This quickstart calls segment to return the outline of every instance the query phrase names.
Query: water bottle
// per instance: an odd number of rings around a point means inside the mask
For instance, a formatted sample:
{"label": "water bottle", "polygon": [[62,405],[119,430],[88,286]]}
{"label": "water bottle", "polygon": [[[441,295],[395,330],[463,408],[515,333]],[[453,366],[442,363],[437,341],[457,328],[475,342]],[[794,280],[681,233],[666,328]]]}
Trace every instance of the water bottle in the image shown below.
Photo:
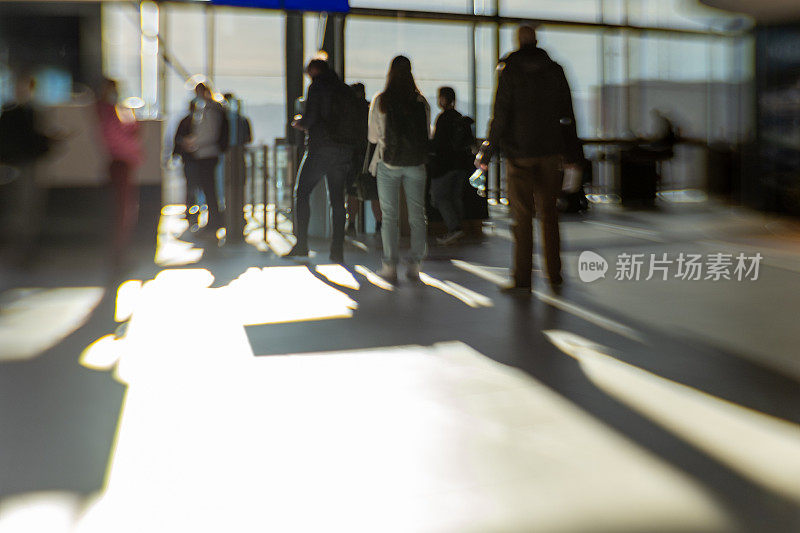
{"label": "water bottle", "polygon": [[486,177],[483,169],[479,168],[473,173],[469,179],[469,184],[473,187],[480,191],[486,191]]}

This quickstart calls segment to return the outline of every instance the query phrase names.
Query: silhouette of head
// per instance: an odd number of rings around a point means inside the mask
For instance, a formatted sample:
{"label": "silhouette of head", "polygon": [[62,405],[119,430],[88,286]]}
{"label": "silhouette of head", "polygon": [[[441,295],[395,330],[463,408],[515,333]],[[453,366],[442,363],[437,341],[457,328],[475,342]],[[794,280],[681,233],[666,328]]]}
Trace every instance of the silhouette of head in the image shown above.
{"label": "silhouette of head", "polygon": [[355,83],[351,85],[351,87],[357,96],[362,99],[366,99],[366,94],[365,87],[363,83]]}
{"label": "silhouette of head", "polygon": [[380,101],[380,110],[386,113],[391,102],[397,103],[407,102],[413,99],[420,94],[411,71],[411,61],[406,57],[401,55],[394,58],[391,63],[387,77],[387,81],[385,89]]}
{"label": "silhouette of head", "polygon": [[537,40],[536,31],[535,27],[529,24],[520,25],[517,31],[517,40],[520,48],[525,47],[532,46],[536,46],[538,42]]}
{"label": "silhouette of head", "polygon": [[195,92],[197,97],[207,100],[212,100],[212,95],[211,91],[207,85],[201,82],[195,86]]}
{"label": "silhouette of head", "polygon": [[446,109],[454,106],[456,99],[456,94],[453,88],[448,86],[444,86],[439,88],[438,95],[438,104],[442,109]]}
{"label": "silhouette of head", "polygon": [[325,73],[331,69],[327,61],[322,59],[312,59],[306,68],[306,72],[313,80],[320,75]]}

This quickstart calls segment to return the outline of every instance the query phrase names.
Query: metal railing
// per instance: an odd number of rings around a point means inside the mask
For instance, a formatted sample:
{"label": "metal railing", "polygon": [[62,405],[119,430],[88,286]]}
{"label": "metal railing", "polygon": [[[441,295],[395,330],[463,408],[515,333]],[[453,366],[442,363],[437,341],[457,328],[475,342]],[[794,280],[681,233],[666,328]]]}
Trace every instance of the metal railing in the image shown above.
{"label": "metal railing", "polygon": [[259,238],[268,243],[271,231],[286,234],[291,233],[292,193],[296,172],[297,148],[283,139],[276,139],[274,146],[258,145],[246,147],[244,151],[244,201],[245,235],[251,235],[255,231],[261,231]]}
{"label": "metal railing", "polygon": [[[658,188],[659,192],[682,190],[694,190],[705,191],[709,190],[708,167],[708,153],[710,149],[705,141],[694,139],[681,139],[675,146],[674,158],[657,163],[659,176]],[[612,198],[619,195],[621,179],[621,152],[627,148],[647,143],[645,139],[585,139],[581,141],[587,148],[587,159],[592,163],[592,181],[585,184],[585,191],[589,194]],[[490,164],[487,175],[487,186],[486,195],[490,205],[506,205],[508,196],[505,159],[501,156]]]}

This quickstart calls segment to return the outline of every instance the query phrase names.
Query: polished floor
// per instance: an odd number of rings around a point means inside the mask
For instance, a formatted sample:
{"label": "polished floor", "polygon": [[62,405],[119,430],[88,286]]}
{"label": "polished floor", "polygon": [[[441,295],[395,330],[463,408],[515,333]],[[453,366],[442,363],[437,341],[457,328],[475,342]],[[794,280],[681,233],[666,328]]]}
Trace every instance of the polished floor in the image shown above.
{"label": "polished floor", "polygon": [[[800,329],[800,223],[714,204],[663,203],[657,211],[637,212],[599,204],[588,214],[562,220],[566,285],[561,295],[552,294],[540,279],[531,298],[502,295],[496,287],[507,279],[511,245],[507,214],[497,207],[480,240],[431,249],[421,282],[389,284],[378,277],[379,239],[362,234],[346,248],[347,267],[328,264],[324,240],[316,243],[318,254],[303,263],[277,257],[291,242],[274,232],[265,245],[254,230],[247,245],[229,246],[188,242],[180,209],[164,209],[155,265],[151,248],[137,249],[127,275],[109,281],[103,251],[93,244],[47,242],[29,268],[3,266],[0,291],[0,531],[150,531],[545,532],[800,531]],[[731,256],[730,279],[683,279],[677,275],[679,254]],[[578,264],[587,250],[607,260],[606,277],[582,282]],[[624,254],[645,259],[640,279],[616,279]],[[735,259],[762,254],[758,270],[736,280]],[[669,262],[667,279],[647,268],[651,256]]]}

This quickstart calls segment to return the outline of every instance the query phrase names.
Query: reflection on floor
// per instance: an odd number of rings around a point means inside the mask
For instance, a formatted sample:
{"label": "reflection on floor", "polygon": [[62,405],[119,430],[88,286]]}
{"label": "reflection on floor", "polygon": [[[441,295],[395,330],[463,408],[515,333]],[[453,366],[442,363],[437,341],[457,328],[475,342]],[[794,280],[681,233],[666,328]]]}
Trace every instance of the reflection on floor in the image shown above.
{"label": "reflection on floor", "polygon": [[68,335],[83,325],[104,295],[104,289],[100,287],[63,287],[61,288],[20,288],[5,292],[0,297],[0,360],[22,360],[32,358],[57,344]]}
{"label": "reflection on floor", "polygon": [[[655,522],[671,531],[730,531],[728,516],[701,486],[599,423],[522,372],[494,362],[459,342],[350,352],[253,358],[238,332],[222,330],[225,353],[211,347],[188,358],[181,354],[162,353],[131,374],[106,490],[81,519],[77,532],[136,531],[475,531],[589,531],[599,522],[609,531],[642,531]],[[163,359],[177,357],[174,366]],[[583,512],[572,512],[578,502]]]}
{"label": "reflection on floor", "polygon": [[[531,299],[498,294],[495,286],[508,281],[509,233],[503,212],[496,216],[484,242],[432,250],[419,282],[386,282],[377,275],[379,239],[366,234],[347,242],[348,266],[317,263],[327,252],[292,262],[275,257],[293,244],[283,231],[264,231],[257,216],[248,219],[248,246],[176,240],[192,238],[177,206],[166,206],[159,229],[159,268],[140,267],[104,290],[77,266],[59,270],[55,261],[25,274],[3,296],[0,314],[0,423],[0,450],[0,531],[68,532],[183,531],[547,532],[800,531],[800,425],[800,390],[794,321],[800,270],[794,228],[731,212],[638,213],[595,210],[590,218],[563,221],[566,288],[558,297],[538,284]],[[759,284],[601,281],[584,284],[577,280],[577,255],[588,248],[610,260],[619,252],[663,253],[676,251],[759,250],[766,256]],[[88,466],[102,473],[89,480],[71,481]]]}
{"label": "reflection on floor", "polygon": [[800,426],[754,411],[658,376],[617,360],[607,354],[607,349],[579,336],[561,331],[544,331],[549,339],[564,352],[576,358],[587,376],[602,389],[720,460],[747,477],[775,492],[800,502]]}

